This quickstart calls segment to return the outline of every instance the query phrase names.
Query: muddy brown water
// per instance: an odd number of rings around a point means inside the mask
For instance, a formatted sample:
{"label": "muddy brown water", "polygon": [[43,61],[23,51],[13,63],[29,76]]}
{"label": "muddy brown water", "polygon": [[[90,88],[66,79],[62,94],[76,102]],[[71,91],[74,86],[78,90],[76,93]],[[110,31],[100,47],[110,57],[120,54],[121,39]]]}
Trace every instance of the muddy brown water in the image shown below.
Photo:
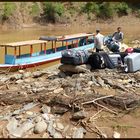
{"label": "muddy brown water", "polygon": [[[15,30],[15,29],[4,30],[0,30],[0,44],[4,43],[8,43],[12,42],[30,40],[39,39],[40,36],[47,36],[64,35],[73,34],[77,33],[86,32],[95,32],[96,28],[100,28],[103,34],[107,35],[112,34],[115,30],[116,32],[116,26],[114,25],[104,24],[100,25],[96,24],[95,25],[79,26],[78,25],[74,27],[75,26],[69,26],[59,25],[55,26],[51,25],[47,26],[42,26],[29,28],[19,29]],[[140,28],[137,26],[122,26],[125,37],[124,42],[127,43],[132,40],[139,39],[140,37]],[[4,63],[4,49],[0,48],[1,55],[0,56],[0,63]],[[22,53],[28,52],[28,53],[30,52],[29,47],[24,47],[24,49],[22,49]],[[8,52],[13,53],[14,53],[14,50],[9,49]],[[35,48],[34,51],[36,51],[39,49]],[[51,63],[50,65],[52,65]]]}

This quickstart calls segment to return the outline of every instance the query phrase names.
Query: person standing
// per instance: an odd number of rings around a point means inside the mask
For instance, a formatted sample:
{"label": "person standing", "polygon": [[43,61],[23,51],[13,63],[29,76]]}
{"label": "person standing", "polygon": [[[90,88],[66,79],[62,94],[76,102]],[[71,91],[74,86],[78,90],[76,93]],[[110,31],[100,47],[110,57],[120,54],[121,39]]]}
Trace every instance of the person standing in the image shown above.
{"label": "person standing", "polygon": [[121,33],[121,27],[118,27],[116,32],[113,34],[112,39],[117,45],[118,43],[119,48],[121,48],[121,42],[123,41],[124,35],[122,31]]}
{"label": "person standing", "polygon": [[103,50],[103,43],[104,35],[101,34],[99,28],[98,30],[97,28],[96,33],[94,40],[94,48],[96,48],[96,52],[104,51]]}

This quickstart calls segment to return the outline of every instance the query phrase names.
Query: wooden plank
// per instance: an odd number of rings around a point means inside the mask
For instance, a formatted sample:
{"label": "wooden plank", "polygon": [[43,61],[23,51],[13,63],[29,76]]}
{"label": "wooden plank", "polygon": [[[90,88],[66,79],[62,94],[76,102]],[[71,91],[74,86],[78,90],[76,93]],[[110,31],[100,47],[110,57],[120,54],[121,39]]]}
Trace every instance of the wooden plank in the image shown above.
{"label": "wooden plank", "polygon": [[80,33],[79,34],[67,35],[59,37],[57,37],[57,41],[64,41],[68,40],[81,38],[91,36],[95,35],[94,34]]}
{"label": "wooden plank", "polygon": [[41,40],[28,40],[30,41],[26,41],[16,42],[4,44],[0,44],[1,47],[14,47],[23,46],[32,45],[44,43],[47,43],[47,41]]}

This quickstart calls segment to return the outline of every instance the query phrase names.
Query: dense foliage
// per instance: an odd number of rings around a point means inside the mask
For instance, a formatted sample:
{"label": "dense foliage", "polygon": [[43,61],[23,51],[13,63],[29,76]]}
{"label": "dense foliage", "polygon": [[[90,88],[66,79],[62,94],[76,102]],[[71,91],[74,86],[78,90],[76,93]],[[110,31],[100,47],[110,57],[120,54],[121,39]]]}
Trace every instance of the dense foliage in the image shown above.
{"label": "dense foliage", "polygon": [[[113,16],[125,16],[129,14],[132,14],[137,17],[140,18],[140,4],[138,3],[117,2],[76,2],[44,2],[40,3],[40,7],[37,3],[33,2],[31,7],[27,13],[31,13],[29,14],[33,17],[40,17],[40,16],[44,17],[45,20],[46,18],[46,22],[51,22],[56,23],[54,22],[59,22],[61,18],[68,16],[67,17],[66,19],[72,19],[70,18],[74,16],[72,15],[77,15],[87,14],[88,20],[89,20],[93,19],[90,17],[94,16],[95,18],[94,18],[96,21],[96,18],[101,19],[103,20],[112,19],[115,17]],[[0,6],[0,20],[6,20],[14,14],[16,10],[16,3],[12,2],[3,2]],[[18,9],[23,9],[23,6],[28,5],[28,3],[21,2],[23,3],[21,5],[22,7]]]}

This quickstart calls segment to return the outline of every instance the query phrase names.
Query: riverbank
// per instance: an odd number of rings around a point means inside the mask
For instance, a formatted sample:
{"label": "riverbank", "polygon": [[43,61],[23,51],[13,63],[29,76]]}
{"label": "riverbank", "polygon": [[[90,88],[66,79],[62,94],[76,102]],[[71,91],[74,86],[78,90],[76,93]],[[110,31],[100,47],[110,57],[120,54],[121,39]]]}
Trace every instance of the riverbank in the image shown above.
{"label": "riverbank", "polygon": [[0,76],[0,127],[0,137],[3,138],[41,138],[97,138],[101,137],[114,138],[127,138],[129,137],[138,138],[140,135],[139,131],[140,127],[139,118],[140,120],[139,109],[139,104],[140,100],[139,96],[140,90],[140,72],[132,73],[121,73],[116,69],[111,70],[107,69],[92,71],[91,72],[87,69],[86,73],[81,73],[69,75],[58,70],[59,64],[49,68],[31,72],[27,70],[19,70],[18,72]]}

